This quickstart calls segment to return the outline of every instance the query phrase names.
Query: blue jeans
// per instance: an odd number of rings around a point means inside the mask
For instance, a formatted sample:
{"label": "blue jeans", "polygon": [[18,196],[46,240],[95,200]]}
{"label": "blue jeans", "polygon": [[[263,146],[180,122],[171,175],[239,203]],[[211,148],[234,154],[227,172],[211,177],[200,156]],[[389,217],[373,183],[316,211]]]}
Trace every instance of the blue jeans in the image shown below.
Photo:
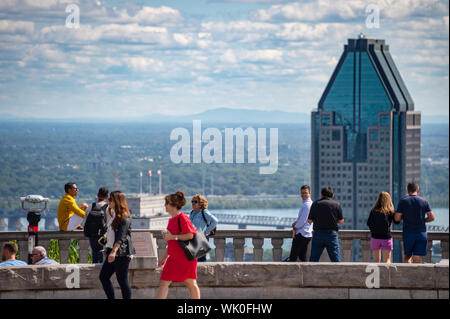
{"label": "blue jeans", "polygon": [[327,250],[327,252],[331,262],[340,262],[342,261],[341,257],[340,248],[338,237],[338,233],[336,231],[328,230],[314,230],[313,235],[311,247],[310,262],[318,262],[325,247]]}
{"label": "blue jeans", "polygon": [[127,256],[121,257],[116,256],[114,262],[110,263],[108,261],[108,256],[112,249],[108,248],[105,261],[100,272],[99,278],[101,282],[106,295],[108,299],[115,299],[114,287],[110,279],[113,274],[116,273],[116,277],[118,282],[121,289],[123,299],[131,299],[131,289],[128,280],[128,271],[131,258]]}

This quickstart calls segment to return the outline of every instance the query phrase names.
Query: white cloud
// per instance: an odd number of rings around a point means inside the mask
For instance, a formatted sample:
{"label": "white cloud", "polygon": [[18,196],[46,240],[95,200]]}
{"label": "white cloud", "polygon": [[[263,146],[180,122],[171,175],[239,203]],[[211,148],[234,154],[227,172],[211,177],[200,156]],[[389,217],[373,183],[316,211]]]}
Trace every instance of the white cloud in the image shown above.
{"label": "white cloud", "polygon": [[159,72],[163,71],[164,65],[161,61],[158,61],[152,58],[138,57],[128,57],[130,58],[125,58],[125,62],[133,71],[138,72],[146,72],[148,71]]}
{"label": "white cloud", "polygon": [[39,36],[42,42],[55,42],[71,44],[72,43],[91,43],[101,41],[108,41],[118,43],[141,43],[165,45],[169,45],[172,41],[170,38],[168,30],[163,27],[145,26],[141,26],[137,24],[106,24],[95,27],[81,24],[79,29],[70,29],[63,26],[53,26],[41,28]]}
{"label": "white cloud", "polygon": [[34,31],[35,26],[33,22],[25,21],[2,20],[1,20],[0,21],[0,33],[15,33],[13,34],[21,33],[32,34]]}
{"label": "white cloud", "polygon": [[260,9],[252,13],[252,18],[259,21],[269,21],[280,20],[317,22],[324,21],[334,21],[338,20],[345,21],[359,19],[363,22],[368,15],[365,10],[369,4],[373,4],[377,5],[380,12],[380,17],[390,19],[404,19],[409,17],[432,16],[442,16],[448,14],[448,2],[443,0],[439,1],[433,0],[384,0],[374,1],[352,0],[339,1],[331,0],[320,0],[316,1],[294,2],[288,4],[274,5],[267,9]]}

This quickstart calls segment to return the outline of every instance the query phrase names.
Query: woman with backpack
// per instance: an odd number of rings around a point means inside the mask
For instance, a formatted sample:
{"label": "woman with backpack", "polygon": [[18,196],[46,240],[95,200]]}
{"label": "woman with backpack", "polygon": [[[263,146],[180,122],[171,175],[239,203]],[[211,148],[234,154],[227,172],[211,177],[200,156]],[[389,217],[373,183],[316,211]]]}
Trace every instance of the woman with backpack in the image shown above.
{"label": "woman with backpack", "polygon": [[374,262],[380,262],[381,258],[380,254],[382,252],[383,262],[390,263],[391,261],[391,256],[393,248],[393,240],[391,234],[391,225],[394,220],[394,207],[389,193],[385,192],[381,192],[370,213],[367,221],[367,225],[371,232],[371,247],[373,254]]}
{"label": "woman with backpack", "polygon": [[[190,212],[189,217],[192,223],[196,229],[201,229],[205,235],[207,239],[215,233],[218,219],[209,212],[208,207],[208,202],[206,198],[199,194],[193,196],[191,203],[193,210]],[[206,262],[206,255],[198,259],[199,262]]]}
{"label": "woman with backpack", "polygon": [[132,256],[136,253],[131,240],[131,215],[127,204],[125,195],[119,191],[110,192],[108,212],[106,252],[107,259],[102,266],[99,277],[106,295],[110,300],[115,298],[113,283],[112,285],[110,278],[115,273],[118,282],[122,292],[123,299],[131,299],[131,289],[128,280],[128,271]]}

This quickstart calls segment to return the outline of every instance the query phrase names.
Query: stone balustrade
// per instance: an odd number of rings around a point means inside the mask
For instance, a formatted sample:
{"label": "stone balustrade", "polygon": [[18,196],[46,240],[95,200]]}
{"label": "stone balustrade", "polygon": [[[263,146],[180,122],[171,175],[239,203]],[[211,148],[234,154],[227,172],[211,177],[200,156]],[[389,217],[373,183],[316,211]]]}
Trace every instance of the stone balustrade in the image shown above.
{"label": "stone balustrade", "polygon": [[[231,239],[234,247],[234,261],[238,262],[244,260],[245,239],[250,239],[253,246],[253,261],[258,262],[263,262],[263,247],[265,238],[271,241],[272,249],[273,261],[281,261],[283,252],[282,247],[285,239],[290,239],[292,234],[290,230],[218,230],[215,236],[210,239],[215,247],[215,261],[222,262],[225,260],[225,247],[227,239]],[[69,259],[69,246],[73,240],[78,240],[79,258],[80,263],[87,263],[89,254],[89,240],[84,236],[82,231],[63,232],[59,231],[44,231],[39,233],[38,244],[45,247],[48,251],[51,239],[57,239],[59,243],[59,253],[61,263],[67,263]],[[339,236],[344,263],[353,261],[353,241],[359,242],[361,248],[362,262],[371,262],[370,237],[370,232],[365,230],[340,230]],[[448,259],[449,247],[449,233],[439,232],[428,232],[428,254],[424,261],[428,263],[431,263],[433,241],[439,241],[442,252],[442,259]],[[25,232],[0,232],[0,244],[10,240],[17,240],[18,242],[20,259],[26,261],[28,256],[28,234]],[[132,232],[151,232],[156,241],[158,256],[160,258],[168,245],[162,237],[161,231],[151,230],[135,230]],[[402,241],[402,231],[392,231],[394,240]],[[327,261],[328,257],[325,251],[320,261]]]}
{"label": "stone balustrade", "polygon": [[[242,301],[250,299],[299,299],[303,298],[314,299],[359,299],[370,298],[393,299],[448,299],[449,278],[448,261],[435,264],[392,264],[344,262],[340,263],[316,263],[302,262],[294,263],[272,262],[213,262],[199,263],[197,269],[198,281],[202,299],[238,299]],[[106,297],[99,279],[99,273],[102,266],[98,264],[84,264],[74,265],[38,265],[0,267],[0,299],[105,299]],[[133,298],[155,299],[162,268],[156,268],[154,263],[140,262],[146,257],[135,257],[136,261],[129,271],[129,279]],[[168,298],[189,299],[188,291],[183,283],[173,283],[170,288]],[[121,293],[114,275],[112,281],[115,288],[117,298],[121,298]]]}

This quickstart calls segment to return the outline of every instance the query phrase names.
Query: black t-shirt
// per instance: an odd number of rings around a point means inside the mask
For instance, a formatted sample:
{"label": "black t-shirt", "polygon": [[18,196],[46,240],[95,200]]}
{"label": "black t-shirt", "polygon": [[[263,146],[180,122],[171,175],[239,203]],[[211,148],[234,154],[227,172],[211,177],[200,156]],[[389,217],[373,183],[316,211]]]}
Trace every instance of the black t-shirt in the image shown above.
{"label": "black t-shirt", "polygon": [[338,226],[337,221],[343,219],[342,209],[339,203],[329,198],[323,198],[314,202],[311,207],[308,219],[313,221],[313,230],[333,230],[338,231]]}
{"label": "black t-shirt", "polygon": [[394,215],[388,215],[382,212],[371,211],[368,218],[367,225],[371,232],[371,237],[377,239],[388,239],[392,238],[390,230],[392,221],[394,220]]}

